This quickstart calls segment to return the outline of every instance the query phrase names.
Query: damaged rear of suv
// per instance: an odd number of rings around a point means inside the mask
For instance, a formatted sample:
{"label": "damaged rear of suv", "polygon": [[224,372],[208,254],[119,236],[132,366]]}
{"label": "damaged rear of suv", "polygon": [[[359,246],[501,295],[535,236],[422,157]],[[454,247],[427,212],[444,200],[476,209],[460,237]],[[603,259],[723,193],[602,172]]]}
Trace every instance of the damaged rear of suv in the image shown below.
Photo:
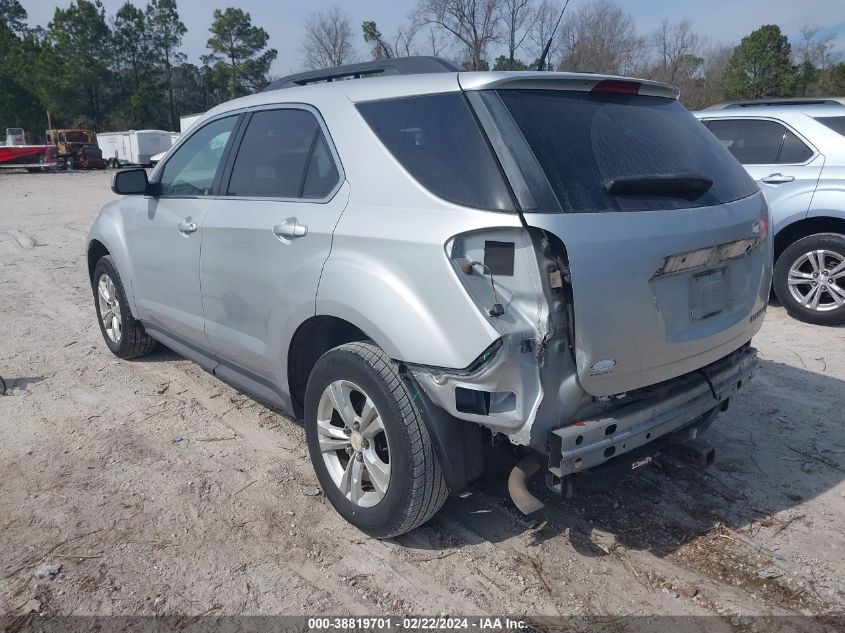
{"label": "damaged rear of suv", "polygon": [[[216,374],[303,419],[312,461],[326,496],[343,517],[379,538],[401,534],[425,522],[441,507],[448,492],[459,491],[482,472],[482,445],[491,433],[518,446],[526,457],[511,475],[511,493],[521,510],[538,508],[523,481],[542,467],[551,488],[561,492],[571,478],[599,466],[640,459],[667,442],[697,437],[753,375],[756,353],[749,343],[762,324],[770,284],[772,249],[767,205],[757,187],[730,153],[678,103],[675,89],[655,82],[571,73],[441,72],[314,85],[301,78],[217,108],[206,116],[207,126],[243,111],[220,146],[220,166],[207,173],[209,202],[204,216],[183,219],[202,240],[197,291],[202,300],[202,335],[190,346],[173,334],[175,312],[144,301],[143,288],[132,284],[134,263],[150,250],[113,258],[124,266],[103,310],[128,317],[121,336],[151,336],[198,360]],[[251,163],[263,160],[261,152],[240,151],[248,140],[264,134],[290,165],[299,143],[287,143],[278,124],[253,125],[275,107],[303,112],[319,123],[301,145],[307,157],[296,195],[274,197],[273,171]],[[261,196],[237,195],[232,184],[249,189],[240,172],[263,178]],[[215,209],[235,201],[244,209],[222,225]],[[89,249],[93,287],[113,268],[99,268]],[[168,162],[155,171],[145,195],[160,196],[156,184]],[[313,200],[306,199],[311,177],[326,180]],[[250,233],[270,214],[275,225],[251,240]],[[92,243],[108,239],[94,224]],[[142,223],[151,216],[144,207],[134,216]]]}
{"label": "damaged rear of suv", "polygon": [[[721,149],[708,141],[668,87],[628,80],[504,77],[462,81],[462,87],[499,161],[523,224],[518,236],[481,232],[455,236],[446,246],[462,282],[486,310],[500,335],[484,362],[465,373],[414,367],[413,374],[433,399],[455,417],[476,422],[534,450],[511,477],[511,495],[524,511],[538,507],[522,483],[542,462],[550,488],[560,492],[569,477],[613,460],[630,462],[657,450],[659,442],[695,439],[728,404],[729,398],[751,378],[757,354],[748,342],[761,325],[770,285],[771,256],[768,209],[758,190]],[[496,296],[485,298],[487,281],[497,286]],[[503,305],[501,316],[486,306]]]}
{"label": "damaged rear of suv", "polygon": [[[761,324],[770,285],[771,253],[767,206],[755,185],[720,144],[712,143],[693,117],[677,102],[675,90],[658,84],[612,78],[539,74],[460,74],[461,93],[422,95],[360,103],[357,108],[390,153],[418,183],[440,197],[463,205],[517,215],[520,225],[508,228],[491,216],[490,226],[457,232],[442,244],[449,271],[437,284],[459,283],[476,308],[489,344],[471,363],[403,363],[432,406],[426,415],[447,417],[437,428],[447,428],[462,420],[479,425],[529,450],[510,481],[514,502],[528,512],[539,505],[524,488],[524,479],[542,465],[551,488],[560,492],[569,477],[613,460],[628,460],[655,451],[659,441],[692,439],[705,430],[734,393],[751,378],[757,355],[748,343]],[[457,349],[467,348],[464,322],[444,299],[426,307],[444,322],[439,331]],[[440,449],[451,470],[473,466],[465,442]],[[446,274],[420,260],[420,274]]]}

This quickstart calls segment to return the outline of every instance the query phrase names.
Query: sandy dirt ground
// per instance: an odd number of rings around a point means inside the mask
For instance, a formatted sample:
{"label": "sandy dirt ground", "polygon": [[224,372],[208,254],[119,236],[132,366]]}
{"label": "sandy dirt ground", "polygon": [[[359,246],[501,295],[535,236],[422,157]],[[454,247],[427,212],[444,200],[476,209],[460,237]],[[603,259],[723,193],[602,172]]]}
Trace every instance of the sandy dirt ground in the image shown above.
{"label": "sandy dirt ground", "polygon": [[[9,384],[9,395],[0,398],[0,614],[25,618],[29,614],[442,614],[599,615],[612,620],[622,615],[711,615],[707,629],[736,630],[747,615],[843,615],[845,603],[845,329],[812,327],[790,319],[780,307],[772,306],[756,342],[762,360],[757,374],[705,436],[717,449],[716,465],[705,471],[666,457],[621,478],[587,482],[568,500],[547,492],[539,480],[533,488],[549,505],[535,517],[522,517],[506,496],[506,476],[514,460],[499,449],[491,449],[485,476],[459,498],[451,498],[432,522],[402,538],[379,542],[345,524],[318,491],[300,425],[250,399],[165,348],[134,363],[111,356],[97,327],[84,256],[86,233],[102,204],[112,198],[109,173],[17,174],[0,174],[0,373]],[[43,562],[62,566],[56,575],[36,573]],[[798,628],[836,625],[804,618]]]}

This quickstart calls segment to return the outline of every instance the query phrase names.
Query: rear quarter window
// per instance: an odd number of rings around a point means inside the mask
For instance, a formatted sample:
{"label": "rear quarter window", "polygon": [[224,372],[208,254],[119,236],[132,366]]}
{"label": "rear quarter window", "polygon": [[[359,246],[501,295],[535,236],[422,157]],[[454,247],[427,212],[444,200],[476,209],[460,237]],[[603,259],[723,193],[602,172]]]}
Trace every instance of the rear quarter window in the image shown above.
{"label": "rear quarter window", "polygon": [[787,131],[784,137],[783,144],[778,159],[778,164],[802,164],[809,160],[814,154],[813,150],[809,147],[791,131]]}
{"label": "rear quarter window", "polygon": [[[525,138],[565,212],[594,212],[674,209],[716,205],[744,198],[758,191],[756,184],[731,155],[702,124],[675,100],[657,97],[550,90],[499,90],[498,94]],[[712,180],[711,188],[697,197],[664,195],[613,195],[608,190],[607,184],[617,179],[673,175],[696,176]]]}
{"label": "rear quarter window", "polygon": [[488,210],[509,211],[514,209],[513,202],[500,169],[463,95],[456,92],[360,103],[357,107],[362,116],[387,149],[418,182],[436,196],[459,205]]}

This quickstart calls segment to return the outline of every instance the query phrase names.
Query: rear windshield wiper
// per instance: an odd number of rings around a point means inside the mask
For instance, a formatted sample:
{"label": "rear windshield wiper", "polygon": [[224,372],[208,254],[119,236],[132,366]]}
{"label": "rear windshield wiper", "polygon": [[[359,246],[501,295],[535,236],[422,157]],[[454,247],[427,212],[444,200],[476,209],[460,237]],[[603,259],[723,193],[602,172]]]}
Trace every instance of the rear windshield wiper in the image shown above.
{"label": "rear windshield wiper", "polygon": [[612,195],[675,197],[694,199],[708,191],[714,183],[711,179],[702,176],[691,174],[667,174],[660,175],[636,176],[612,179],[605,182],[605,188]]}

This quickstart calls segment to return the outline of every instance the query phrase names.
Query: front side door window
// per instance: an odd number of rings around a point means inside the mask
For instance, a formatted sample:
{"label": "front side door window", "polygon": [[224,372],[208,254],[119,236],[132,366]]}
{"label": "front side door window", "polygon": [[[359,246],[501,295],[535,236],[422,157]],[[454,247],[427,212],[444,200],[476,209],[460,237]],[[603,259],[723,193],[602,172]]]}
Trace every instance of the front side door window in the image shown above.
{"label": "front side door window", "polygon": [[239,117],[233,116],[213,121],[196,132],[179,147],[165,165],[159,180],[161,187],[161,197],[190,197],[210,195],[218,168],[229,140]]}

